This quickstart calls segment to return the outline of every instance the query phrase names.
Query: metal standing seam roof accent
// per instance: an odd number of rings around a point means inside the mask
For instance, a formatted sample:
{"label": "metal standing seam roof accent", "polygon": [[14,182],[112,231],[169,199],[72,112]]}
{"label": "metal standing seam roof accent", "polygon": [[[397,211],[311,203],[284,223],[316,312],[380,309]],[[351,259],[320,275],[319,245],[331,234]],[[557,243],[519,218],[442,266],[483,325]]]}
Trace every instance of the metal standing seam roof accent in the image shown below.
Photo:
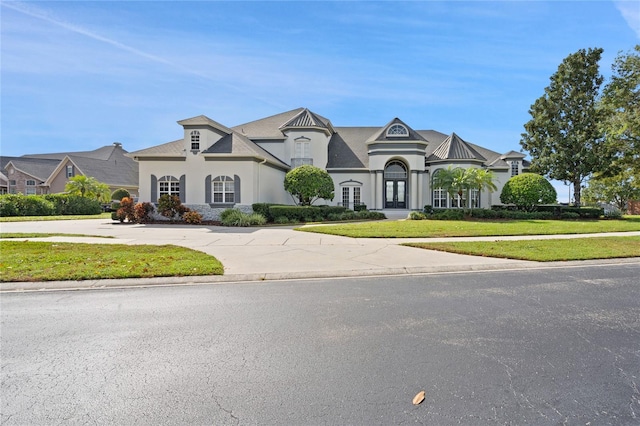
{"label": "metal standing seam roof accent", "polygon": [[485,162],[487,159],[480,154],[453,132],[444,142],[442,142],[428,158],[427,161],[448,160],[477,160]]}
{"label": "metal standing seam roof accent", "polygon": [[300,127],[305,128],[311,127],[322,128],[330,131],[328,124],[328,121],[326,122],[321,119],[316,115],[312,112],[305,108],[301,112],[285,123],[280,127],[280,129]]}

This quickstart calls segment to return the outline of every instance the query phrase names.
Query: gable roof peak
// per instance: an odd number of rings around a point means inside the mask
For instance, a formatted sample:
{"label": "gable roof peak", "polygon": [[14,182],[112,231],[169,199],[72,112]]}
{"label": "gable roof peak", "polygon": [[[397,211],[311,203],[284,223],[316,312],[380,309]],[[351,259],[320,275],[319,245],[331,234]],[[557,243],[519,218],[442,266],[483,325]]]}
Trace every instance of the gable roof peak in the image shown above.
{"label": "gable roof peak", "polygon": [[[404,140],[428,142],[425,138],[405,123],[404,121],[397,117],[395,117],[371,136],[367,141],[367,143],[386,141],[393,141]],[[396,125],[401,125],[407,130],[406,134],[390,134],[389,129]]]}
{"label": "gable roof peak", "polygon": [[313,128],[320,129],[330,134],[334,132],[333,128],[329,120],[323,118],[314,113],[307,108],[302,108],[302,110],[278,128],[283,131],[286,129],[295,128]]}
{"label": "gable roof peak", "polygon": [[232,132],[232,130],[225,126],[213,120],[206,116],[201,114],[195,117],[190,118],[178,121],[177,123],[183,127],[188,126],[208,126],[228,134]]}
{"label": "gable roof peak", "polygon": [[461,138],[453,131],[452,134],[443,141],[435,150],[428,159],[428,161],[447,160],[468,160],[485,161],[487,160],[468,143]]}

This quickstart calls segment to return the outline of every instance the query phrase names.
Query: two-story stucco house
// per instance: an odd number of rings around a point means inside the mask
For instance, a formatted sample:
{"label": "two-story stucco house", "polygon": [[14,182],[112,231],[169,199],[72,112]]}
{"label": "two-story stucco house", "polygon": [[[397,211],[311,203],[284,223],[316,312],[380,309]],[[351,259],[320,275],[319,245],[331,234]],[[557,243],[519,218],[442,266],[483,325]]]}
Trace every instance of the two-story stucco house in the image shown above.
{"label": "two-story stucco house", "polygon": [[283,188],[284,175],[295,166],[310,164],[327,170],[335,183],[335,199],[326,203],[351,207],[363,203],[371,210],[421,210],[426,204],[438,208],[462,206],[461,201],[430,185],[434,175],[447,166],[488,168],[496,174],[497,193],[472,194],[475,207],[488,207],[499,202],[499,194],[505,182],[512,176],[527,170],[529,166],[524,154],[513,151],[503,154],[469,143],[454,133],[448,135],[432,130],[415,130],[397,117],[382,127],[334,127],[330,120],[304,108],[300,108],[233,127],[227,127],[205,116],[177,121],[183,128],[183,136],[177,140],[127,154],[139,162],[140,200],[156,202],[162,194],[177,194],[183,203],[201,210],[234,207],[244,208],[258,202],[294,204],[292,197]]}

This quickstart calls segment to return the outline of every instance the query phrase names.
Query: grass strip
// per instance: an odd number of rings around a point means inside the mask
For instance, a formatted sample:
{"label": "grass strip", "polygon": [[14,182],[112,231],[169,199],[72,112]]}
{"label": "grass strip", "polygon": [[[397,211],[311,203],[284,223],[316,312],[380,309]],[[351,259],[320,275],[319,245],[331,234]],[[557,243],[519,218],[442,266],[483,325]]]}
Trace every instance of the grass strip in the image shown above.
{"label": "grass strip", "polygon": [[5,222],[14,222],[37,221],[45,221],[68,220],[76,220],[99,219],[111,219],[111,213],[105,212],[107,213],[96,214],[98,215],[69,215],[47,216],[16,216],[0,217],[0,223]]}
{"label": "grass strip", "polygon": [[172,245],[155,246],[151,245],[126,245],[122,244],[108,245],[73,243],[44,242],[0,241],[0,282],[28,281],[77,280],[120,278],[132,278],[178,276],[223,275],[223,265],[214,257],[198,251]]}
{"label": "grass strip", "polygon": [[355,238],[409,238],[499,236],[577,234],[640,231],[640,218],[636,217],[617,220],[508,220],[501,221],[491,220],[472,220],[456,221],[422,220],[386,221],[333,225],[307,226],[294,228],[299,231],[345,236]]}
{"label": "grass strip", "polygon": [[541,262],[600,259],[634,257],[640,257],[640,236],[630,236],[628,237],[598,237],[559,239],[499,241],[456,242],[430,243],[405,243],[406,246],[470,255],[536,261]]}
{"label": "grass strip", "polygon": [[112,236],[90,235],[84,234],[79,234],[57,233],[0,233],[0,239],[25,238],[42,238],[58,236],[69,237],[80,237],[103,238],[115,238]]}

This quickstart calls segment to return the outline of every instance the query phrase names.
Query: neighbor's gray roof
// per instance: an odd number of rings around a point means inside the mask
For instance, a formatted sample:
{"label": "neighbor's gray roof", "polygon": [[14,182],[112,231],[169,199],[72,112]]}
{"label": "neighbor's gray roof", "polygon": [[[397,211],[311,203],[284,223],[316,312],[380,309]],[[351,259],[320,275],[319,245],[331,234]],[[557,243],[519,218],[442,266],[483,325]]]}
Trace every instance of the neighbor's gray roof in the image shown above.
{"label": "neighbor's gray roof", "polygon": [[137,186],[139,181],[138,168],[138,163],[124,154],[128,153],[120,147],[111,146],[111,154],[106,158],[98,158],[74,154],[68,156],[71,161],[77,166],[84,175],[93,177],[100,182],[106,183],[111,186]]}
{"label": "neighbor's gray roof", "polygon": [[[91,151],[69,152],[37,154],[30,154],[19,157],[13,157],[12,161],[16,168],[43,181],[47,180],[60,164],[61,160],[68,157],[79,169],[84,175],[93,177],[99,181],[114,186],[138,186],[138,164],[130,158],[126,156],[127,152],[119,145],[112,144]],[[3,170],[8,162],[2,161]]]}
{"label": "neighbor's gray roof", "polygon": [[38,158],[14,157],[1,157],[0,161],[3,171],[10,162],[11,162],[15,168],[41,181],[40,183],[45,182],[58,166],[61,160],[52,159]]}

